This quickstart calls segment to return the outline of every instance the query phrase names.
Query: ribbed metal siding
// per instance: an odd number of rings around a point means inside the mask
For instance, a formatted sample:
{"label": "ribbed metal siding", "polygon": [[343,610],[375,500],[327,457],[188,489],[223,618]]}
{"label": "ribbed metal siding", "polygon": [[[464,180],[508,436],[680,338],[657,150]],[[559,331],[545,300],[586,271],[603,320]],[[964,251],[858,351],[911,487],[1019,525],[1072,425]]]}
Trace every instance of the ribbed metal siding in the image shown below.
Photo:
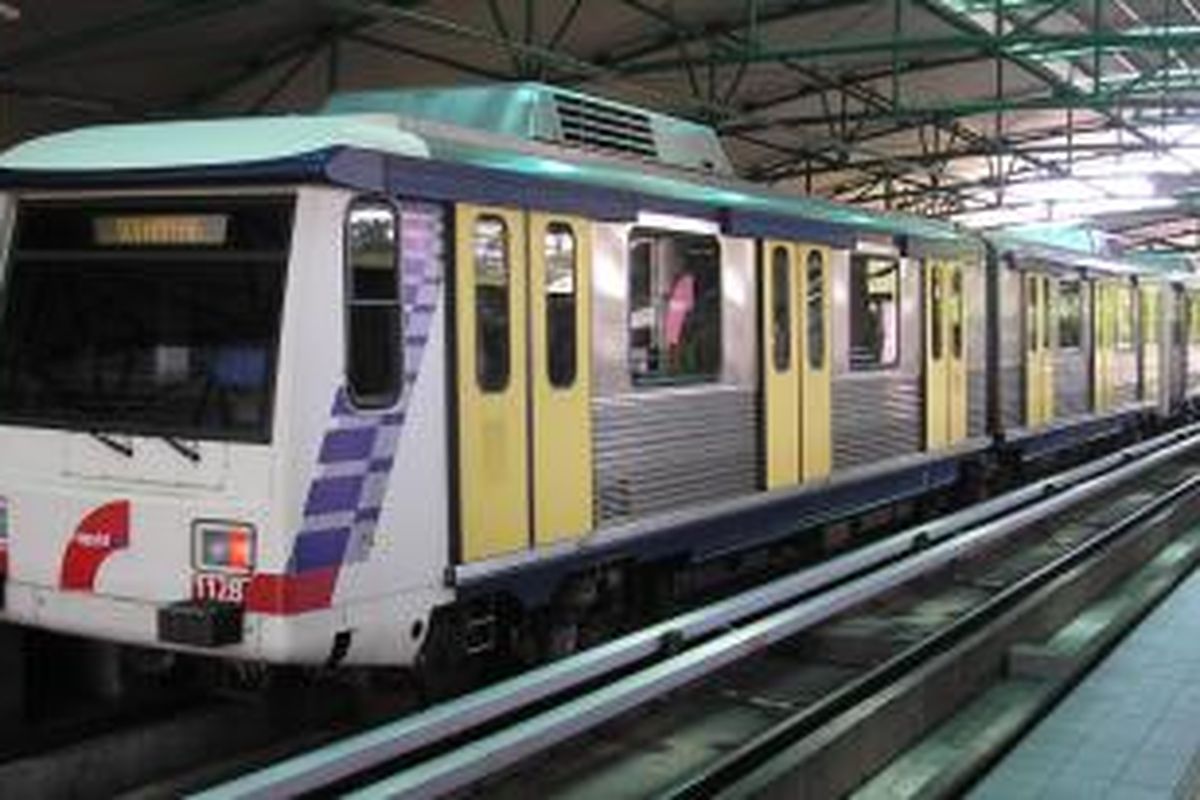
{"label": "ribbed metal siding", "polygon": [[964,286],[968,313],[967,336],[968,435],[973,437],[984,435],[986,431],[986,357],[987,339],[986,274],[981,261],[964,269]]}
{"label": "ribbed metal siding", "polygon": [[968,373],[967,379],[968,399],[968,435],[972,437],[981,436],[986,433],[986,370],[973,368]]}
{"label": "ribbed metal siding", "polygon": [[596,486],[594,514],[598,525],[651,513],[753,492],[758,488],[761,459],[758,446],[759,408],[757,392],[735,387],[709,385],[685,389],[651,390],[592,400]]}
{"label": "ribbed metal siding", "polygon": [[836,471],[920,451],[922,443],[921,395],[919,379],[914,376],[898,374],[892,375],[843,377],[833,383],[833,466]]}
{"label": "ribbed metal siding", "polygon": [[1114,405],[1118,407],[1132,404],[1138,401],[1137,363],[1136,350],[1114,350],[1112,357],[1112,362],[1114,375],[1113,382],[1113,395]]}
{"label": "ribbed metal siding", "polygon": [[[1188,388],[1186,393],[1190,396],[1200,393],[1200,346],[1194,345],[1188,345],[1187,352],[1187,373],[1188,377],[1187,384]],[[1200,320],[1196,322],[1200,325]]]}
{"label": "ribbed metal siding", "polygon": [[1058,352],[1054,358],[1054,393],[1055,399],[1054,418],[1064,418],[1089,413],[1091,409],[1089,362],[1084,349],[1077,352]]}
{"label": "ribbed metal siding", "polygon": [[999,303],[999,334],[1000,346],[999,363],[1000,385],[998,391],[1000,421],[1005,431],[1023,427],[1025,419],[1024,356],[1021,275],[1014,270],[1003,268],[999,277],[1000,294]]}

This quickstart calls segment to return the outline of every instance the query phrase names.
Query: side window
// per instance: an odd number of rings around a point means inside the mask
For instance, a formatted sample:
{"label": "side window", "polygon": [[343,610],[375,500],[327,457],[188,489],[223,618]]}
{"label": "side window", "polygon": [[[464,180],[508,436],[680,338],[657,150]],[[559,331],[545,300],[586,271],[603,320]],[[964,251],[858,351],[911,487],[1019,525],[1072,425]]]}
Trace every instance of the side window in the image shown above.
{"label": "side window", "polygon": [[476,219],[472,236],[474,260],[476,333],[476,383],[483,392],[501,392],[508,386],[510,371],[510,297],[509,233],[505,221],[499,217],[487,215]]}
{"label": "side window", "polygon": [[556,388],[568,388],[574,383],[577,369],[577,341],[576,238],[568,224],[554,222],[546,228],[544,247],[546,305],[547,357],[547,371],[550,384]]}
{"label": "side window", "polygon": [[849,293],[850,313],[850,367],[854,370],[884,369],[895,366],[899,359],[900,309],[900,290],[899,263],[895,258],[856,254],[851,260]]}
{"label": "side window", "polygon": [[629,242],[630,304],[628,315],[629,341],[628,359],[634,385],[684,382],[716,378],[721,366],[721,294],[719,241],[713,236],[640,228],[631,230]]}
{"label": "side window", "polygon": [[[1059,284],[1057,304],[1058,344],[1060,349],[1076,349],[1082,346],[1082,286],[1080,280],[1064,280]],[[1100,314],[1102,303],[1096,302],[1094,312]],[[1099,302],[1100,295],[1098,291],[1095,296]]]}
{"label": "side window", "polygon": [[773,364],[776,372],[784,372],[790,367],[791,357],[791,291],[790,287],[791,267],[791,259],[788,249],[783,246],[777,246],[772,250],[771,268]]}
{"label": "side window", "polygon": [[812,249],[808,254],[806,267],[807,301],[807,324],[808,358],[809,367],[814,370],[824,369],[825,355],[825,329],[824,318],[825,306],[824,302],[825,286],[824,252]]}
{"label": "side window", "polygon": [[402,317],[398,272],[399,223],[396,210],[389,202],[377,200],[356,201],[350,208],[346,224],[346,379],[351,400],[360,408],[383,408],[391,406],[399,396],[403,372],[401,338]]}

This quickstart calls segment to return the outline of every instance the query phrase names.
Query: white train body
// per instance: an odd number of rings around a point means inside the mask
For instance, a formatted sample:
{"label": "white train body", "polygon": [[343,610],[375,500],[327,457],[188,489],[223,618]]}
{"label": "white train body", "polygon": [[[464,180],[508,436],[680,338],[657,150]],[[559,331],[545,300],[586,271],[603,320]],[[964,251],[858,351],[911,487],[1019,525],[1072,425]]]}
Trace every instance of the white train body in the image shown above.
{"label": "white train body", "polygon": [[[355,632],[347,658],[358,663],[410,663],[432,607],[450,596],[441,579],[446,567],[446,509],[447,477],[445,463],[446,417],[440,220],[410,205],[401,212],[407,244],[405,271],[409,319],[428,316],[428,336],[409,347],[410,378],[398,403],[385,411],[358,413],[346,402],[342,388],[343,319],[341,274],[342,224],[355,193],[333,188],[294,186],[295,230],[288,253],[270,444],[183,438],[196,462],[156,435],[105,433],[116,449],[84,431],[0,425],[0,482],[6,510],[8,576],[3,617],[19,623],[134,644],[160,644],[158,613],[162,607],[188,598],[244,605],[243,635],[220,651],[224,656],[285,662],[325,662],[338,631]],[[202,564],[197,535],[207,520],[252,530],[251,559],[244,569],[219,570]],[[177,198],[228,200],[230,191],[170,190],[165,203]]]}
{"label": "white train body", "polygon": [[[1022,281],[1135,279],[1060,252],[987,260],[983,241],[938,222],[893,218],[775,194],[733,181],[712,131],[636,109],[539,86],[348,98],[334,115],[100,127],[33,140],[0,157],[0,321],[0,620],[136,645],[279,663],[412,664],[445,634],[466,652],[487,652],[518,630],[511,608],[549,610],[548,624],[569,625],[594,602],[675,567],[792,538],[841,517],[951,488],[996,445],[1041,453],[1124,432],[1200,397],[1198,372],[1170,406],[1152,372],[1151,305],[1137,330],[1131,305],[1119,334],[1087,335],[1092,290],[1075,292],[1072,388],[1081,399],[1069,414],[1037,399],[1055,388],[1028,360],[1058,347],[1058,332],[1030,348],[1020,331],[1049,330],[1049,310],[1025,326]],[[1094,353],[1124,338],[1125,381],[1112,398],[1089,388],[1104,363]],[[986,299],[999,286],[1003,332]],[[395,105],[401,115],[348,113]]]}

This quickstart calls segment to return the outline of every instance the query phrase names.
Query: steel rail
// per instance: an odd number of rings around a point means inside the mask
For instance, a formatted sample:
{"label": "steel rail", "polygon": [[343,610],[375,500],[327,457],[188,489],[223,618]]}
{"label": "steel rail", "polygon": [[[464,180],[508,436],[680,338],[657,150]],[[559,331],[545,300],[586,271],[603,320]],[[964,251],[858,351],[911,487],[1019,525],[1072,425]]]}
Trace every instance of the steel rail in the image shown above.
{"label": "steel rail", "polygon": [[1125,481],[1137,474],[1200,444],[1200,437],[1194,437],[1028,507],[937,544],[897,562],[705,642],[689,650],[529,718],[345,796],[359,800],[382,797],[433,798],[472,785],[543,750],[738,661],[743,658],[944,566],[976,549],[988,545]]}
{"label": "steel rail", "polygon": [[1200,475],[1195,475],[1174,486],[1067,552],[1004,588],[936,633],[917,642],[816,703],[777,723],[672,789],[660,796],[660,800],[683,800],[687,798],[710,798],[725,790],[740,794],[734,787],[747,781],[779,752],[900,680],[918,666],[947,651],[1001,616],[1031,594],[1109,547],[1136,527],[1200,490]]}
{"label": "steel rail", "polygon": [[[603,704],[588,712],[585,694],[547,713],[555,717],[549,729],[530,727],[532,722],[547,722],[545,713],[517,725],[528,735],[541,730],[552,742],[613,716],[630,705],[618,701],[632,680],[670,688],[700,675],[693,662],[715,656],[724,641],[739,657],[861,601],[863,591],[883,592],[887,581],[908,580],[915,565],[905,558],[917,552],[923,572],[935,568],[981,544],[1091,496],[1200,444],[1200,423],[1155,438],[936,520],[702,608],[698,609],[478,691],[249,774],[196,795],[202,798],[275,798],[311,791],[420,751],[610,675],[703,640],[744,621],[819,592],[834,590],[735,630],[603,688]],[[422,765],[425,785],[434,792],[451,790],[434,767],[435,763],[477,781],[484,773],[467,765],[479,766],[480,747],[505,734],[505,730]],[[590,725],[572,727],[560,711],[568,708],[583,715]],[[492,771],[500,766],[499,756],[484,757]],[[398,791],[429,794],[407,785]],[[524,754],[503,762],[509,764],[532,751],[526,747]],[[644,699],[643,691],[628,696]]]}

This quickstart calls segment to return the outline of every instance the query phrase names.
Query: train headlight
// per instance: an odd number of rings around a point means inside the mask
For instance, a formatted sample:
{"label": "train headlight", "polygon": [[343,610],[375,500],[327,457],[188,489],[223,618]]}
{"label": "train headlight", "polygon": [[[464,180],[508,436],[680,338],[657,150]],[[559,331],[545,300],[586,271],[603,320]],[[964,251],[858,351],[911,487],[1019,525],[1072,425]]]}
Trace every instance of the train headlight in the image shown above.
{"label": "train headlight", "polygon": [[234,573],[248,573],[254,570],[255,558],[255,528],[248,523],[212,520],[200,520],[192,524],[193,553],[196,566],[201,570]]}

